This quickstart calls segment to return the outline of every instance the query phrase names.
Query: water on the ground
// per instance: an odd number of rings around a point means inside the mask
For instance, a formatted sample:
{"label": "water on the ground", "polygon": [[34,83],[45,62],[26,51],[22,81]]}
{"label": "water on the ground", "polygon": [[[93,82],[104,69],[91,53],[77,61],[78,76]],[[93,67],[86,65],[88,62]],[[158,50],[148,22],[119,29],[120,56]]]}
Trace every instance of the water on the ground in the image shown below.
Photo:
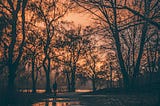
{"label": "water on the ground", "polygon": [[147,95],[143,94],[145,95],[91,95],[71,96],[59,98],[50,98],[44,99],[39,102],[32,104],[32,106],[157,106],[157,101],[158,101],[156,96],[152,95]]}
{"label": "water on the ground", "polygon": [[76,99],[66,98],[55,98],[57,99],[53,98],[47,98],[49,99],[45,99],[40,102],[33,104],[31,105],[34,106],[83,106],[85,105],[81,105],[80,101]]}

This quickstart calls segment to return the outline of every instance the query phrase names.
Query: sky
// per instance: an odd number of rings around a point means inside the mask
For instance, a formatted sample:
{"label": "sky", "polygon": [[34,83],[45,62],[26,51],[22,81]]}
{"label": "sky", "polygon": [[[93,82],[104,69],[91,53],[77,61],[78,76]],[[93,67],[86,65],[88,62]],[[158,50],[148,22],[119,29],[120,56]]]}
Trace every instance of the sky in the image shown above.
{"label": "sky", "polygon": [[65,20],[70,21],[72,21],[76,24],[74,25],[79,25],[86,26],[91,25],[92,21],[88,14],[77,13],[73,12],[75,13],[72,12],[70,13],[68,13],[65,18]]}

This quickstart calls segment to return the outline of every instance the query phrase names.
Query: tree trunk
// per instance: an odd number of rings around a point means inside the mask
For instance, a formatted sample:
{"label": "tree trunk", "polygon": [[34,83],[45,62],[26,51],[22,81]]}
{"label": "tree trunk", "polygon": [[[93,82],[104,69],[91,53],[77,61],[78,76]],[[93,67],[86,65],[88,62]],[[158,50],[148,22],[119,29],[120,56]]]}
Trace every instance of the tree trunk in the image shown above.
{"label": "tree trunk", "polygon": [[50,80],[50,72],[48,71],[46,71],[46,93],[51,93]]}
{"label": "tree trunk", "polygon": [[112,63],[110,61],[110,88],[112,88],[112,71],[113,67],[112,69]]}
{"label": "tree trunk", "polygon": [[93,75],[92,82],[92,88],[93,92],[96,91],[95,79]]}
{"label": "tree trunk", "polygon": [[121,47],[120,36],[117,23],[117,12],[116,5],[118,4],[111,3],[111,4],[113,8],[112,7],[113,11],[114,19],[113,23],[114,27],[111,28],[112,33],[113,35],[113,39],[114,37],[117,53],[119,62],[120,68],[123,78],[123,83],[125,88],[128,88],[129,86],[129,76],[126,69],[124,60],[122,54]]}
{"label": "tree trunk", "polygon": [[16,29],[17,25],[17,14],[16,16],[13,12],[12,16],[13,20],[12,27],[12,33],[11,42],[9,46],[8,55],[9,55],[8,64],[9,73],[8,80],[8,88],[10,91],[14,90],[14,83],[16,71],[16,66],[15,68],[16,63],[15,65],[13,61],[14,55],[14,48],[16,43],[17,33],[16,34],[17,28]]}
{"label": "tree trunk", "polygon": [[70,73],[66,72],[67,80],[67,87],[69,93],[71,91],[70,82],[69,74]]}
{"label": "tree trunk", "polygon": [[75,92],[75,72],[72,72],[71,81],[71,91],[74,92]]}
{"label": "tree trunk", "polygon": [[129,76],[126,70],[124,62],[122,55],[121,48],[121,44],[119,39],[119,35],[117,32],[116,37],[114,37],[117,50],[117,53],[119,62],[120,68],[123,78],[123,83],[125,88],[128,88],[129,86]]}
{"label": "tree trunk", "polygon": [[71,91],[74,92],[75,92],[75,76],[76,66],[73,66],[71,77]]}
{"label": "tree trunk", "polygon": [[15,89],[15,82],[14,84],[16,75],[16,68],[15,70],[14,65],[13,65],[9,67],[9,71],[8,80],[8,91],[11,92],[13,91],[14,93]]}
{"label": "tree trunk", "polygon": [[15,12],[15,10],[12,14],[12,21],[13,19],[12,24],[12,28],[11,35],[12,33],[11,39],[11,43],[9,44],[8,57],[8,72],[9,70],[8,74],[9,72],[8,79],[8,84],[7,88],[8,86],[7,91],[8,91],[7,93],[7,97],[9,104],[15,102],[15,99],[14,94],[16,90],[15,88],[15,84],[16,72],[17,66],[19,61],[15,62],[14,63],[13,57],[14,59],[14,50],[16,42],[17,34],[17,18],[18,20],[17,15]]}
{"label": "tree trunk", "polygon": [[136,66],[134,68],[133,81],[133,86],[137,87],[136,86],[138,82],[137,81],[137,80],[140,70],[140,64],[144,49],[145,41],[145,39],[148,27],[146,26],[148,25],[147,22],[143,25],[142,31],[142,35],[140,45],[140,49],[138,55],[137,61],[136,62]]}
{"label": "tree trunk", "polygon": [[[44,92],[48,93],[51,93],[50,80],[50,58],[47,56],[46,56],[43,61],[43,66],[46,76],[46,91]],[[46,63],[46,61],[47,61],[47,62]]]}
{"label": "tree trunk", "polygon": [[36,84],[35,79],[32,83],[32,93],[36,93]]}
{"label": "tree trunk", "polygon": [[36,87],[35,74],[35,68],[34,67],[35,63],[35,59],[36,58],[32,57],[32,93],[36,93]]}
{"label": "tree trunk", "polygon": [[15,91],[16,93],[15,83],[16,71],[16,67],[15,69],[14,65],[10,65],[9,68],[8,82],[7,93],[7,97],[8,101],[7,99],[8,103],[9,104],[13,104],[15,101]]}

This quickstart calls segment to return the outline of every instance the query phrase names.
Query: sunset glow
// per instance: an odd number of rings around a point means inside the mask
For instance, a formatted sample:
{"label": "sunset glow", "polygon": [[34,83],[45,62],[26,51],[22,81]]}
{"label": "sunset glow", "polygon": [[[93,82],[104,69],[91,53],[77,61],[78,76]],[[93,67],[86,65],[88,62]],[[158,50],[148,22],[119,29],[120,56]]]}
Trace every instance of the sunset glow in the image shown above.
{"label": "sunset glow", "polygon": [[64,19],[68,21],[73,21],[76,26],[80,25],[84,26],[88,26],[92,24],[93,20],[88,16],[91,16],[86,14],[80,13],[69,13],[69,15],[68,13]]}

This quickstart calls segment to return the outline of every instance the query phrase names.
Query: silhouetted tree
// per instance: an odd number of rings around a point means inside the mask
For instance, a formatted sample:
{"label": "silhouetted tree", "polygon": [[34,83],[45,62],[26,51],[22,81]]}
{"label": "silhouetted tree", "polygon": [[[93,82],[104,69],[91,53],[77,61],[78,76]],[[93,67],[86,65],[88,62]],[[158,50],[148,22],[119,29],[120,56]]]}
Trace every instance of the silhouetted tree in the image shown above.
{"label": "silhouetted tree", "polygon": [[52,0],[53,1],[43,1],[43,0],[36,3],[34,2],[33,1],[30,5],[31,9],[33,10],[36,15],[35,21],[36,20],[40,20],[40,22],[43,22],[39,24],[43,24],[44,27],[41,30],[41,36],[43,52],[43,57],[44,55],[43,62],[43,66],[46,76],[46,91],[47,93],[51,92],[50,81],[51,63],[52,59],[51,58],[53,54],[54,50],[53,49],[54,45],[53,43],[54,41],[55,29],[59,29],[57,28],[56,27],[57,22],[58,24],[59,19],[63,17],[71,6],[69,2],[68,1],[64,2]]}
{"label": "silhouetted tree", "polygon": [[66,75],[68,86],[68,90],[71,91],[75,91],[76,78],[76,74],[78,69],[78,63],[80,59],[85,47],[84,46],[85,38],[86,34],[84,34],[82,29],[80,28],[82,27],[80,27],[73,29],[74,28],[68,29],[70,30],[64,28],[64,32],[59,37],[56,44],[57,46],[57,48],[62,48],[59,53],[59,56],[56,57],[58,57],[60,62],[64,65],[64,72]]}
{"label": "silhouetted tree", "polygon": [[88,42],[85,43],[86,46],[84,50],[85,52],[85,57],[84,57],[86,61],[85,66],[83,67],[88,67],[88,71],[86,68],[86,72],[87,70],[88,72],[90,76],[89,76],[92,81],[92,88],[93,92],[96,91],[96,85],[97,75],[98,71],[97,73],[98,69],[97,71],[97,66],[100,61],[100,59],[98,55],[99,55],[98,52],[97,47],[95,45],[97,44],[91,43],[93,41],[89,41],[89,40],[88,38]]}
{"label": "silhouetted tree", "polygon": [[[95,0],[91,1],[87,1],[81,4],[81,1],[79,4],[77,1],[78,4],[88,10],[93,14],[94,14],[104,21],[108,25],[111,32],[112,36],[114,39],[118,57],[120,68],[121,72],[123,76],[124,86],[127,88],[129,85],[129,76],[126,70],[124,62],[124,58],[123,58],[121,49],[120,36],[118,24],[118,19],[117,17],[118,13],[117,8],[116,8],[118,4],[117,3],[116,1],[103,1],[103,0],[100,2],[98,2]],[[82,5],[85,3],[89,6],[93,6],[99,10],[99,11],[104,17],[99,16],[90,9],[89,9],[86,7]],[[105,5],[109,5],[110,7],[109,9],[104,6]]]}
{"label": "silhouetted tree", "polygon": [[[77,4],[85,9],[94,15],[104,23],[106,27],[105,28],[111,31],[109,31],[112,36],[113,37],[117,53],[117,57],[119,61],[119,64],[121,72],[123,76],[124,85],[125,87],[129,87],[130,83],[130,79],[128,71],[130,70],[129,68],[126,64],[126,62],[128,62],[127,64],[129,65],[130,60],[126,61],[125,62],[125,57],[123,56],[124,52],[122,49],[123,45],[122,40],[126,40],[121,37],[122,31],[123,30],[125,29],[128,30],[128,28],[139,25],[141,29],[137,30],[139,31],[141,30],[140,44],[138,49],[138,53],[136,49],[136,52],[133,51],[137,57],[133,56],[134,58],[135,64],[133,67],[133,84],[135,84],[136,86],[137,80],[136,82],[138,75],[139,77],[140,69],[140,65],[141,61],[144,51],[145,40],[148,33],[149,23],[156,27],[157,28],[159,28],[159,26],[156,20],[157,19],[156,17],[160,15],[156,13],[159,4],[158,1],[154,2],[147,0],[139,2],[136,2],[136,4],[132,4],[135,2],[130,2],[126,0],[125,1],[111,0],[107,1],[103,0],[99,1],[95,0],[88,0],[84,1],[78,0],[74,0]],[[134,14],[137,18],[133,23],[132,20],[129,20],[133,17],[130,13],[130,12]],[[131,51],[129,47],[128,48],[128,59],[130,59],[131,55]],[[132,8],[126,5],[132,5],[133,8]],[[155,21],[152,19],[151,18],[155,17]],[[128,34],[130,33],[125,33],[125,37]],[[139,11],[137,10],[136,9],[136,8],[140,8]],[[124,17],[124,14],[128,14],[126,15]],[[125,41],[123,42],[127,45],[125,42]],[[122,19],[123,16],[123,21]],[[141,19],[143,20],[138,20]]]}
{"label": "silhouetted tree", "polygon": [[[25,10],[28,0],[17,0],[14,2],[10,0],[6,0],[8,1],[0,1],[0,4],[5,11],[3,12],[5,12],[10,16],[10,20],[11,20],[9,24],[11,25],[11,29],[8,30],[11,30],[9,34],[7,35],[10,36],[10,40],[8,45],[7,60],[7,65],[9,70],[8,83],[8,90],[11,92],[15,91],[14,90],[14,83],[16,75],[16,71],[18,66],[23,52],[23,48],[25,40]],[[21,14],[22,22],[22,37],[21,44],[20,42],[17,46],[18,39],[17,41],[18,35],[17,30],[18,26],[17,23],[19,19],[18,17],[20,10],[22,13],[21,12],[22,16]],[[19,48],[18,49],[18,50],[15,49]],[[16,51],[18,52],[15,52]]]}

